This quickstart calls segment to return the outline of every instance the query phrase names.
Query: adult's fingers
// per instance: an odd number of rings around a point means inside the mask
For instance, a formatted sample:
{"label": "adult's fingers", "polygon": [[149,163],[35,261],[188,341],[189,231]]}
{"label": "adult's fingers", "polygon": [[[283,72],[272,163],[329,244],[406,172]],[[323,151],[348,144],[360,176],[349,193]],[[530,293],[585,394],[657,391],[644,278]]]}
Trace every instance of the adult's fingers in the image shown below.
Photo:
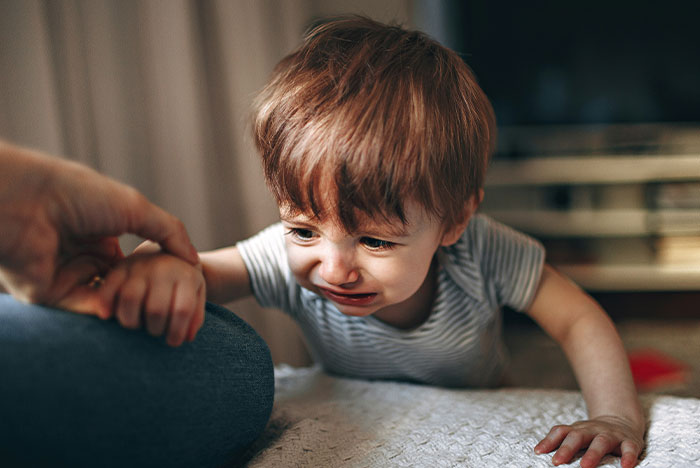
{"label": "adult's fingers", "polygon": [[91,284],[91,280],[98,277],[111,266],[111,259],[100,256],[82,254],[64,261],[57,269],[54,274],[52,284],[41,300],[43,304],[55,306],[78,313],[97,315],[104,309],[103,302],[97,292],[95,283]]}
{"label": "adult's fingers", "polygon": [[99,271],[72,288],[68,293],[61,297],[55,305],[63,309],[82,314],[95,315],[102,319],[107,319],[112,317],[117,292],[119,287],[124,280],[125,276],[125,272],[118,270],[112,270],[104,278]]}
{"label": "adult's fingers", "polygon": [[83,284],[75,287],[66,295],[59,300],[56,307],[76,313],[88,315],[94,315],[103,319],[108,319],[111,315],[111,306],[106,304],[103,292],[96,290],[96,286],[89,284]]}
{"label": "adult's fingers", "polygon": [[195,265],[199,260],[197,252],[191,241],[184,225],[179,219],[157,206],[148,201],[142,194],[131,188],[129,197],[122,199],[129,203],[126,207],[128,218],[131,222],[127,228],[129,232],[158,243],[164,250],[185,260]]}
{"label": "adult's fingers", "polygon": [[134,188],[110,178],[87,167],[73,162],[50,160],[51,167],[50,206],[47,211],[55,224],[70,237],[77,239],[90,237],[118,236],[125,233],[131,233],[157,242],[167,251],[195,265],[199,258],[182,222],[161,208],[148,201],[146,197]]}

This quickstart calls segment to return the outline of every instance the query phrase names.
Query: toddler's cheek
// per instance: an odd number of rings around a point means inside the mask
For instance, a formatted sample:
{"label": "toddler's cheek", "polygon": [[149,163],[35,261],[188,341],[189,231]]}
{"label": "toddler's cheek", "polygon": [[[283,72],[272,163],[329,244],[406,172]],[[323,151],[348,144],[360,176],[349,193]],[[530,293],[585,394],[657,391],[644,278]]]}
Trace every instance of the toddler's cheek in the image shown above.
{"label": "toddler's cheek", "polygon": [[310,277],[310,273],[294,265],[290,261],[289,265],[292,272],[297,283],[301,286],[309,290],[313,290],[313,283]]}
{"label": "toddler's cheek", "polygon": [[297,249],[288,249],[288,264],[292,272],[300,283],[302,279],[308,280],[314,265],[314,263],[308,255],[303,255],[294,251]]}

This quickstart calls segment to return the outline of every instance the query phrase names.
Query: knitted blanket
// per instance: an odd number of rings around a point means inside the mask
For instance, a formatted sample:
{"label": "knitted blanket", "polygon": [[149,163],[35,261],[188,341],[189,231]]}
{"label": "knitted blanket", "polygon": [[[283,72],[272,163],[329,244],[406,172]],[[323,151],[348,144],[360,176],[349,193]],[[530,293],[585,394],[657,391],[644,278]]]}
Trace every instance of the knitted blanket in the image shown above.
{"label": "knitted blanket", "polygon": [[[535,455],[532,449],[553,425],[572,422],[586,417],[585,405],[579,393],[570,391],[521,389],[479,390],[447,389],[404,383],[356,380],[329,376],[316,369],[297,369],[280,366],[276,371],[276,400],[271,419],[265,432],[248,454],[246,467],[499,467],[552,467],[551,454]],[[647,444],[639,467],[700,467],[700,399],[648,394],[641,397],[648,419]],[[619,468],[619,457],[607,456],[599,466]],[[564,466],[579,466],[577,457],[573,463]]]}

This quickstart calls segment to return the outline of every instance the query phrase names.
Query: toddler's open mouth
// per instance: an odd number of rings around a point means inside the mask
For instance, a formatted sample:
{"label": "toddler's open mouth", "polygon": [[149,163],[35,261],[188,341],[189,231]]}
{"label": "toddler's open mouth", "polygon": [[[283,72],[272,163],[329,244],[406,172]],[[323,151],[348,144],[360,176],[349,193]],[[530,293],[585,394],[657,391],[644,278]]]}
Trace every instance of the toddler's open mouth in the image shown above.
{"label": "toddler's open mouth", "polygon": [[323,288],[319,288],[321,293],[330,300],[339,304],[361,306],[370,304],[378,294],[375,293],[371,293],[349,294],[339,293]]}

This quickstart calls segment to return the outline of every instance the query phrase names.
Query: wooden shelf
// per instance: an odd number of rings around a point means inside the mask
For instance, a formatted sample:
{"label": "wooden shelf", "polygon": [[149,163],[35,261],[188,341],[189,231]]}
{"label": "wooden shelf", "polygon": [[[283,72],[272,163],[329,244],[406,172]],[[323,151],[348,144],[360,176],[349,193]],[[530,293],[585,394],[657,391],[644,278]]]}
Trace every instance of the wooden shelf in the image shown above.
{"label": "wooden shelf", "polygon": [[494,161],[489,169],[489,175],[486,182],[487,186],[546,185],[634,183],[696,180],[700,179],[700,155],[671,155],[627,156],[612,155],[608,156],[588,156],[534,157],[519,161]]}
{"label": "wooden shelf", "polygon": [[604,264],[590,265],[557,265],[558,269],[588,291],[688,291],[697,290],[700,286],[700,264]]}
{"label": "wooden shelf", "polygon": [[[552,263],[585,289],[594,292],[617,292],[700,291],[700,253],[695,240],[700,238],[700,211],[692,184],[700,183],[700,154],[697,127],[676,129],[657,126],[657,133],[668,133],[668,138],[660,138],[659,148],[672,141],[661,154],[611,154],[599,150],[610,142],[594,131],[584,132],[580,129],[539,132],[523,128],[522,139],[516,147],[523,146],[529,155],[537,148],[545,148],[540,154],[554,154],[514,160],[493,160],[486,183],[487,189],[494,188],[494,202],[482,206],[483,212],[508,225],[542,239],[550,249]],[[668,184],[668,190],[679,187],[678,182],[692,182],[683,186],[688,194],[682,205],[673,205],[674,198],[663,208],[655,204],[656,188],[645,185]],[[572,135],[582,140],[580,146],[585,147],[587,138],[600,144],[588,155],[566,155],[552,150],[556,147],[566,148]],[[575,186],[567,193],[570,210],[550,209],[550,205],[559,206],[549,198],[557,195],[556,186]],[[681,246],[678,240],[693,239],[690,246]]]}
{"label": "wooden shelf", "polygon": [[658,210],[632,209],[582,210],[564,211],[563,210],[493,210],[485,211],[489,216],[508,225],[536,236],[551,237],[609,237],[663,235],[700,235],[700,211],[690,210]]}

